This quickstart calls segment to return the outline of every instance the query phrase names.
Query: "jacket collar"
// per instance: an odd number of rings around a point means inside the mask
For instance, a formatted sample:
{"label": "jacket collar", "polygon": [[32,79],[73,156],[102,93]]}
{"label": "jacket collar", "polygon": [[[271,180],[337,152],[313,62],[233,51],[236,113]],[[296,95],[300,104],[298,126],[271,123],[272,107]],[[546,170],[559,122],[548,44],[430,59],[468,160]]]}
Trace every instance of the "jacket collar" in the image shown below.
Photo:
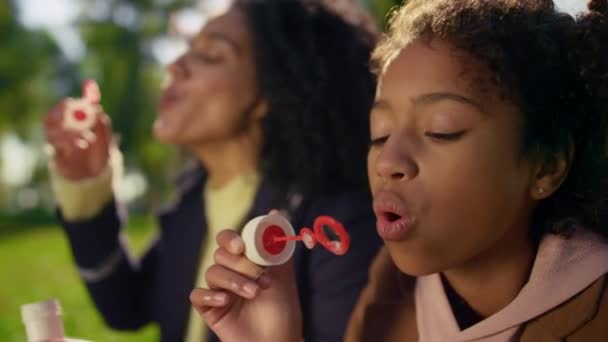
{"label": "jacket collar", "polygon": [[565,303],[529,322],[524,329],[524,336],[535,336],[527,340],[549,340],[553,339],[559,341],[568,336],[590,321],[597,315],[600,304],[600,298],[605,290],[606,282],[605,276],[596,281],[591,285],[580,293]]}
{"label": "jacket collar", "polygon": [[[565,337],[572,334],[597,316],[601,303],[601,298],[608,286],[608,276],[603,276],[594,282],[578,294],[562,304],[534,319],[525,324],[522,331],[521,341],[563,341]],[[384,311],[389,310],[396,310],[396,306],[400,306],[410,301],[406,300],[413,297],[413,287],[416,282],[414,278],[400,274],[384,247],[376,260],[372,276],[378,281],[367,291],[371,291],[367,309]]]}

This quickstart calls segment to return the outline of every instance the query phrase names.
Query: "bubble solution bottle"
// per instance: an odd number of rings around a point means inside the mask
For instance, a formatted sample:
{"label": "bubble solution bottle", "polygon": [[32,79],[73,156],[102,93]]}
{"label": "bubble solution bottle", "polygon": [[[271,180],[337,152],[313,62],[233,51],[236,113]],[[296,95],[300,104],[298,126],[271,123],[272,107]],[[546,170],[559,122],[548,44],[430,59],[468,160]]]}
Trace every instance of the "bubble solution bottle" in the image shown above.
{"label": "bubble solution bottle", "polygon": [[26,328],[27,342],[91,342],[83,340],[65,337],[63,324],[61,307],[59,301],[55,299],[45,301],[22,305],[21,310],[22,320]]}

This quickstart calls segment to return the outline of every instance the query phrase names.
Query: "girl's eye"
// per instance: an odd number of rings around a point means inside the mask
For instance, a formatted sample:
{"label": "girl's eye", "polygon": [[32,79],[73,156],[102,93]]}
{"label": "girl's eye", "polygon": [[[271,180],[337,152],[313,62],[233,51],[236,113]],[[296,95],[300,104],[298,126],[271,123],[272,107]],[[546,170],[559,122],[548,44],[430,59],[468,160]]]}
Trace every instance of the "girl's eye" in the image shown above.
{"label": "girl's eye", "polygon": [[450,141],[455,141],[461,138],[466,132],[467,131],[461,131],[448,133],[438,132],[426,132],[425,135],[430,138],[434,140],[445,141],[449,142]]}
{"label": "girl's eye", "polygon": [[376,138],[371,140],[370,143],[370,148],[372,147],[384,145],[383,144],[388,140],[389,136],[384,136],[382,137]]}

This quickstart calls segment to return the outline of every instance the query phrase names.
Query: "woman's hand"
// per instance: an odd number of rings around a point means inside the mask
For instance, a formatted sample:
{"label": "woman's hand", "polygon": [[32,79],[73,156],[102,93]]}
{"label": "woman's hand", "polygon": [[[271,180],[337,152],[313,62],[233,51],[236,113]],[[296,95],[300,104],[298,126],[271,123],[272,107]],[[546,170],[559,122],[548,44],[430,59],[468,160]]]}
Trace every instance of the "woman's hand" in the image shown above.
{"label": "woman's hand", "polygon": [[210,289],[194,289],[190,296],[191,302],[211,329],[217,334],[221,341],[228,342],[250,341],[255,342],[277,341],[286,342],[302,342],[302,333],[301,312],[292,262],[270,268],[265,270],[244,257],[245,245],[238,233],[227,230],[218,234],[217,241],[219,246],[214,256],[215,264],[209,268],[205,274],[207,283]]}
{"label": "woman's hand", "polygon": [[90,131],[82,132],[67,130],[63,127],[63,120],[65,113],[65,101],[62,101],[53,108],[45,117],[43,121],[43,125],[48,143],[52,146],[54,163],[59,174],[63,177],[69,180],[76,181],[97,176],[101,173],[108,164],[109,156],[109,149],[112,138],[112,131],[110,119],[105,113],[101,112],[97,113],[96,122]]}

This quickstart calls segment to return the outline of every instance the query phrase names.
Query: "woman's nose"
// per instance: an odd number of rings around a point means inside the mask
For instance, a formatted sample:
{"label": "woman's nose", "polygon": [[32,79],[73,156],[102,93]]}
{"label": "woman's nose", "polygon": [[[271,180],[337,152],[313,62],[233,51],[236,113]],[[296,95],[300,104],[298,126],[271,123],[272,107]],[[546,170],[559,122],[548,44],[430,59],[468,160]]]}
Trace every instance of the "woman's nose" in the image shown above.
{"label": "woman's nose", "polygon": [[182,55],[173,62],[167,65],[166,68],[167,72],[171,75],[172,80],[177,80],[185,78],[187,74],[187,70],[185,62],[185,55]]}

